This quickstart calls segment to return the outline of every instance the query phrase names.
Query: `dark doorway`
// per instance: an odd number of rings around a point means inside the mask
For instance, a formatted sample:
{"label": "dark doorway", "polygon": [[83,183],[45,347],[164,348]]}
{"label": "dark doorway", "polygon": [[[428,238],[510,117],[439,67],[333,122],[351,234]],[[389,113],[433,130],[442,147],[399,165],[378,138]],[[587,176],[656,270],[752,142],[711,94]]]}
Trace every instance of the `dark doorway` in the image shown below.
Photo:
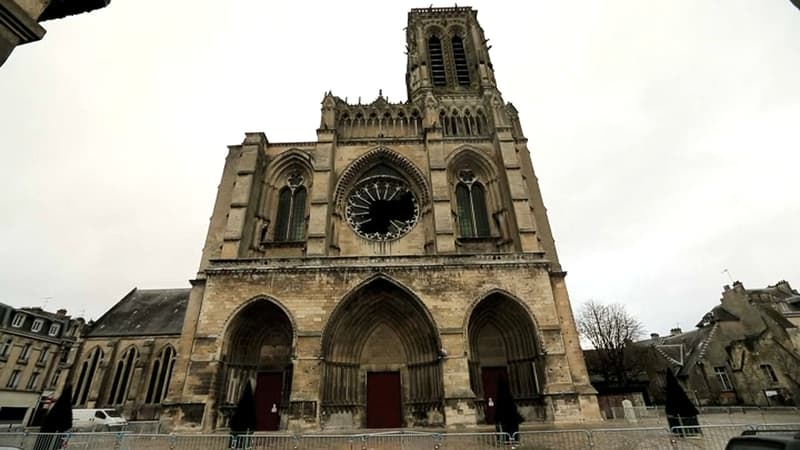
{"label": "dark doorway", "polygon": [[402,426],[401,406],[401,393],[400,372],[367,372],[367,428],[398,428]]}
{"label": "dark doorway", "polygon": [[485,404],[485,418],[487,424],[495,424],[495,418],[498,382],[501,379],[508,379],[507,374],[507,368],[503,366],[504,367],[483,367],[481,371]]}
{"label": "dark doorway", "polygon": [[255,394],[256,406],[256,427],[258,431],[271,431],[278,430],[280,425],[280,416],[279,411],[282,397],[283,377],[283,373],[279,372],[262,372],[258,374]]}

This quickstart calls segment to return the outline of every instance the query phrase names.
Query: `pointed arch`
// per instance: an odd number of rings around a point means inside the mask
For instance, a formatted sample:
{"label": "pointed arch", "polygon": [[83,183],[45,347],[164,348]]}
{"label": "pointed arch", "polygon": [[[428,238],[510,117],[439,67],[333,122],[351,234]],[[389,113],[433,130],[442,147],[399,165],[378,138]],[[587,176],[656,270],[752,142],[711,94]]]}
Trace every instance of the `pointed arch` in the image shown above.
{"label": "pointed arch", "polygon": [[153,363],[151,370],[145,402],[149,404],[157,404],[162,402],[166,396],[176,358],[176,352],[173,346],[167,343],[159,352],[157,357]]}
{"label": "pointed arch", "polygon": [[[311,187],[313,179],[313,160],[310,155],[300,149],[291,149],[276,157],[266,175],[264,199],[262,203],[261,211],[262,223],[257,236],[261,244],[267,241],[282,242],[296,242],[304,240],[307,222],[308,200],[308,191]],[[270,224],[274,224],[271,231]]]}
{"label": "pointed arch", "polygon": [[493,230],[489,219],[497,208],[495,205],[499,204],[499,196],[491,191],[497,180],[495,166],[488,157],[478,150],[467,146],[462,146],[452,152],[448,157],[448,175],[454,194],[454,210],[460,238],[489,237],[493,235]]}
{"label": "pointed arch", "polygon": [[[231,407],[237,403],[248,383],[255,386],[257,400],[261,392],[272,392],[269,387],[261,384],[262,375],[266,374],[279,380],[281,384],[273,391],[280,397],[274,401],[282,412],[288,404],[290,398],[296,337],[296,328],[293,320],[284,306],[278,300],[265,296],[258,296],[244,303],[230,315],[224,327],[224,337],[219,356],[223,375],[220,399],[221,426],[226,426],[226,421],[230,419]],[[268,430],[271,425],[259,420],[257,426],[258,430]],[[259,408],[268,408],[270,405],[258,404]]]}
{"label": "pointed arch", "polygon": [[135,366],[139,358],[139,353],[135,345],[130,345],[117,361],[114,371],[114,375],[107,403],[109,405],[120,405],[124,404],[127,398],[130,387],[132,374]]}
{"label": "pointed arch", "polygon": [[434,35],[428,38],[427,43],[431,78],[433,86],[447,86],[447,76],[444,61],[444,53],[441,39],[438,36]]}
{"label": "pointed arch", "polygon": [[484,398],[485,393],[492,391],[493,386],[485,386],[489,379],[485,373],[503,373],[509,384],[512,394],[517,401],[535,402],[540,400],[545,382],[544,362],[542,357],[541,344],[534,318],[525,304],[515,297],[504,291],[495,289],[485,294],[472,304],[465,319],[465,338],[467,342],[467,353],[470,372],[470,384],[478,399],[486,418],[491,417],[489,400]]}
{"label": "pointed arch", "polygon": [[[401,401],[405,410],[425,414],[432,409],[440,410],[443,399],[443,377],[440,351],[441,342],[436,325],[429,311],[416,295],[400,283],[380,273],[365,281],[345,295],[330,315],[323,330],[321,346],[324,363],[321,391],[322,409],[339,408],[350,409],[357,413],[364,411],[367,394],[362,382],[368,370],[388,370],[400,372],[404,387]],[[386,355],[385,345],[393,345],[397,347],[390,355]],[[377,346],[384,351],[374,351]]]}
{"label": "pointed arch", "polygon": [[337,182],[335,190],[335,203],[337,210],[340,214],[344,214],[346,194],[363,175],[373,168],[382,164],[391,168],[404,177],[419,200],[420,206],[430,205],[430,189],[428,183],[420,170],[406,157],[388,148],[382,146],[371,150],[354,161],[345,169]]}
{"label": "pointed arch", "polygon": [[462,37],[456,34],[451,37],[451,46],[457,83],[461,86],[469,86],[470,82],[470,77],[469,68],[465,46]]}
{"label": "pointed arch", "polygon": [[76,385],[76,389],[73,398],[73,405],[82,405],[86,404],[96,371],[104,355],[99,345],[88,352],[83,360]]}

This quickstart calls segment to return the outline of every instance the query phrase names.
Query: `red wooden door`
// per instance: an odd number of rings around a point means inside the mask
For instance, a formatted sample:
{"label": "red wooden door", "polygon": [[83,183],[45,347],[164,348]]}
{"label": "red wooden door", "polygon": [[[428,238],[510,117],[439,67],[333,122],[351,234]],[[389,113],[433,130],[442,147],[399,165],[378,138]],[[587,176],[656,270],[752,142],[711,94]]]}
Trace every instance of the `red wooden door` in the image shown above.
{"label": "red wooden door", "polygon": [[283,373],[277,372],[263,372],[258,374],[255,396],[256,406],[256,427],[258,431],[271,431],[278,430],[280,425],[280,417],[279,412],[282,396]]}
{"label": "red wooden door", "polygon": [[367,372],[367,428],[398,428],[402,426],[402,415],[400,372]]}
{"label": "red wooden door", "polygon": [[484,399],[486,403],[485,416],[487,424],[495,424],[495,418],[498,382],[501,379],[507,379],[507,367],[482,367],[482,376]]}

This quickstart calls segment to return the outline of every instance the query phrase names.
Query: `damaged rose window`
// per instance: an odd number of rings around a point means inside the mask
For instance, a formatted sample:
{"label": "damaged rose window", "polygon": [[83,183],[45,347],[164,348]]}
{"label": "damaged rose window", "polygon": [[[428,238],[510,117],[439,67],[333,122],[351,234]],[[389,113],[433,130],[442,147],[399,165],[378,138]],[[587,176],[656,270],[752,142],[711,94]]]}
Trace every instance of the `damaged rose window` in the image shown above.
{"label": "damaged rose window", "polygon": [[346,211],[347,221],[358,235],[368,239],[385,241],[399,238],[406,234],[416,223],[418,215],[418,206],[417,199],[404,181],[391,177],[372,177],[362,181],[353,188],[348,196]]}

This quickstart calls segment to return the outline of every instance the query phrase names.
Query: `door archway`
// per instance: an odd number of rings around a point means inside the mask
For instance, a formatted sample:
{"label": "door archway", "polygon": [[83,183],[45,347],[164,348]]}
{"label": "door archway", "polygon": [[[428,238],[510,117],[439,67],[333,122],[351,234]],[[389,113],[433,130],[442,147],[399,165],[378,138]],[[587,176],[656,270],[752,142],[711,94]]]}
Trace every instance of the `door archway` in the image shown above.
{"label": "door archway", "polygon": [[253,388],[256,406],[256,430],[262,431],[277,430],[281,427],[281,415],[288,405],[291,391],[293,342],[294,333],[292,323],[286,312],[273,301],[266,299],[257,299],[239,310],[229,324],[223,346],[222,363],[225,378],[222,404],[224,423],[220,425],[226,426],[232,412],[245,390],[247,383]]}
{"label": "door archway", "polygon": [[412,294],[394,282],[382,277],[378,277],[356,289],[345,297],[330,317],[322,337],[323,376],[321,385],[322,419],[325,426],[387,428],[443,424],[442,406],[443,394],[442,366],[439,351],[441,347],[435,324],[422,303]]}
{"label": "door archway", "polygon": [[467,327],[469,355],[470,380],[471,388],[475,394],[480,418],[486,423],[493,424],[498,384],[502,378],[507,381],[514,399],[518,407],[541,405],[541,389],[544,385],[544,362],[540,355],[536,334],[535,324],[527,310],[516,300],[501,292],[494,292],[479,301],[471,312]]}

